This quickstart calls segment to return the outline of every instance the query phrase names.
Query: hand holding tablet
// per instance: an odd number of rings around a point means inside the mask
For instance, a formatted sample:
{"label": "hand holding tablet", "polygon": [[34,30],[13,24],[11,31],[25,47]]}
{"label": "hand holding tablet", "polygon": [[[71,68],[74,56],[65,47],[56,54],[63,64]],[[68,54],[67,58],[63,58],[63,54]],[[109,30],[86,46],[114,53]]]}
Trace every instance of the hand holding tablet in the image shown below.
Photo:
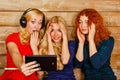
{"label": "hand holding tablet", "polygon": [[40,64],[41,71],[53,71],[57,70],[57,59],[56,55],[32,55],[28,56],[25,56],[25,63],[32,62],[30,61],[35,61]]}

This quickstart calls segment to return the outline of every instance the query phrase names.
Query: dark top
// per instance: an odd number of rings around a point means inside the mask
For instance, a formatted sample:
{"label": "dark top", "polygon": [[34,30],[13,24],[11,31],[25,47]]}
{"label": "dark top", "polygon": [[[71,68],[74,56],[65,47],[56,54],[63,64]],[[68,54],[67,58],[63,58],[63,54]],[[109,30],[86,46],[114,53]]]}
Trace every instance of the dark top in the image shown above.
{"label": "dark top", "polygon": [[47,80],[75,80],[75,78],[73,70],[73,64],[74,52],[72,52],[76,50],[72,50],[75,48],[71,45],[73,45],[73,42],[71,41],[69,41],[69,42],[68,46],[69,44],[70,58],[68,64],[64,65],[64,69],[63,70],[53,71],[48,72],[48,76]]}
{"label": "dark top", "polygon": [[[89,47],[88,43],[85,43],[84,46],[84,60],[80,62],[75,58],[75,67],[80,67],[84,73],[85,77],[85,80],[116,80],[116,78],[112,69],[110,66],[110,59],[114,44],[114,40],[113,37],[109,37],[109,39],[107,40],[102,41],[99,46],[96,46],[97,50],[97,52],[93,55],[90,57],[89,56]],[[75,42],[74,40],[74,45],[72,45],[76,48],[75,53],[77,52],[78,43],[77,39]]]}

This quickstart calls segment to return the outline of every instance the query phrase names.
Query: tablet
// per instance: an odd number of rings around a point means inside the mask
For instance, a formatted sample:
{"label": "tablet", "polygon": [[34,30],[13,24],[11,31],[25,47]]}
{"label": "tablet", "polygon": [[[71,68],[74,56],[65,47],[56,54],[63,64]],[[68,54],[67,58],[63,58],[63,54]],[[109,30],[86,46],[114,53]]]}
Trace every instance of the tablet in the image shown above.
{"label": "tablet", "polygon": [[53,71],[57,70],[57,59],[56,55],[33,55],[29,56],[25,56],[25,63],[27,63],[33,61],[38,61],[36,62],[40,64],[41,71]]}

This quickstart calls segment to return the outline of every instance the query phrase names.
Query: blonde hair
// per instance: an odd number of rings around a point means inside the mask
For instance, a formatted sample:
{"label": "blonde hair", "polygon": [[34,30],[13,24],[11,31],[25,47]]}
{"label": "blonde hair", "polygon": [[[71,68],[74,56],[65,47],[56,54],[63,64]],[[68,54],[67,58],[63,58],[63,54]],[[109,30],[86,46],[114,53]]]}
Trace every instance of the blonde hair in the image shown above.
{"label": "blonde hair", "polygon": [[[32,10],[26,13],[24,16],[25,17],[27,21],[31,21],[29,20],[35,15],[42,15],[44,19],[44,15],[43,12],[38,9],[34,8],[31,8]],[[27,43],[30,39],[30,35],[28,31],[27,32],[26,28],[22,28],[21,26],[20,33],[20,39],[23,44]],[[39,34],[39,38],[41,39],[43,37],[44,33],[44,29],[40,29]]]}
{"label": "blonde hair", "polygon": [[[52,41],[53,46],[55,54],[57,57],[57,70],[62,70],[64,67],[61,60],[62,46],[62,42],[60,43],[55,43]],[[66,29],[66,23],[64,19],[62,17],[58,16],[55,16],[51,18],[47,25],[47,27],[46,31],[47,31],[51,23],[56,23],[60,25],[60,27],[64,28],[65,31]],[[42,55],[48,55],[48,46],[47,35],[45,32],[45,34],[42,40],[41,40],[39,54]]]}

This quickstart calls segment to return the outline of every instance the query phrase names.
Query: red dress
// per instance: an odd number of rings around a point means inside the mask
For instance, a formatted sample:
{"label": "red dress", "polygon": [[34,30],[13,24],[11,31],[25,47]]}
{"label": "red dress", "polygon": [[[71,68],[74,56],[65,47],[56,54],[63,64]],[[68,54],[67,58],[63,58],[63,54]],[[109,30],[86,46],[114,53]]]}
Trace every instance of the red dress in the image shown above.
{"label": "red dress", "polygon": [[[19,70],[6,70],[2,75],[1,77],[0,75],[0,80],[38,80],[37,74],[35,73],[31,74],[30,76],[26,76]],[[20,42],[19,33],[19,32],[16,33],[14,33],[8,36],[6,40],[6,46],[9,42],[13,42],[16,43],[17,46],[21,55],[21,56],[30,55],[34,55],[32,53],[32,49],[31,49],[29,41],[27,44],[23,44]],[[9,52],[7,48],[6,47],[7,51],[6,49],[7,53],[7,63],[6,67],[9,68],[16,68],[15,64],[13,62]]]}

